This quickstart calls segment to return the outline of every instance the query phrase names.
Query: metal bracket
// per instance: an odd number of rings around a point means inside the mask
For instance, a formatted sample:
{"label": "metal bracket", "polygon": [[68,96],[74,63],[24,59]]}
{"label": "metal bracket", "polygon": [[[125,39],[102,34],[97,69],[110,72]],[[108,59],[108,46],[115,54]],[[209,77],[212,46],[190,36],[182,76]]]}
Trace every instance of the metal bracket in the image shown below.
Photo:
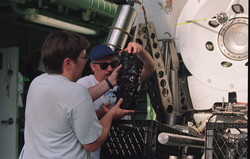
{"label": "metal bracket", "polygon": [[154,25],[152,22],[148,22],[146,26],[146,24],[142,25],[139,26],[137,35],[136,40],[139,44],[140,42],[144,48],[148,50],[155,62],[156,68],[155,72],[150,75],[146,80],[148,88],[148,93],[150,97],[152,106],[153,106],[155,111],[157,115],[157,119],[160,121],[164,119],[165,114],[175,113],[173,105],[173,100],[168,82],[163,59],[161,53],[156,33]]}

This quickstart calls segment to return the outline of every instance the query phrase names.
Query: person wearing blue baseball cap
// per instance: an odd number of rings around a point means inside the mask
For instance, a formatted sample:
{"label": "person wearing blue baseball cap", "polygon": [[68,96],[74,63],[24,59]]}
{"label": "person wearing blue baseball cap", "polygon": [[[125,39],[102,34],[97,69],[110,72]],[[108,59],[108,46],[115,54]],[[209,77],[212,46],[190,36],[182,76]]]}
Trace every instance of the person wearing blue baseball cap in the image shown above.
{"label": "person wearing blue baseball cap", "polygon": [[[115,52],[111,49],[108,45],[100,44],[93,47],[90,53],[90,66],[94,74],[89,75],[81,78],[76,82],[88,88],[92,98],[94,102],[94,106],[96,111],[97,116],[99,120],[109,111],[111,107],[115,105],[116,99],[114,92],[117,90],[117,79],[113,77],[113,72],[116,68],[121,66],[117,66],[118,62],[115,55],[121,54],[123,51]],[[143,48],[143,46],[135,42],[131,42],[127,44],[127,48],[123,50],[136,55],[143,61],[143,67],[141,75],[140,82],[141,82],[154,72],[156,68],[154,61],[150,54]],[[100,97],[100,92],[103,92],[103,88],[97,85],[102,81],[106,81],[110,88],[107,92]],[[100,147],[98,150],[91,154],[91,159],[100,159]],[[129,120],[131,115],[126,115],[123,119]]]}

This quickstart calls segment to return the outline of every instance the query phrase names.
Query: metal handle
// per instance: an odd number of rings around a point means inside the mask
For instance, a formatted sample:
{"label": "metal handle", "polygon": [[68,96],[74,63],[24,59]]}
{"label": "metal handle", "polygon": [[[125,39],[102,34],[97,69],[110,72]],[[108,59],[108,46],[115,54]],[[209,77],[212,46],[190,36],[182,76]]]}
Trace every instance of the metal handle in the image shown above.
{"label": "metal handle", "polygon": [[204,145],[205,139],[198,138],[194,137],[181,135],[177,134],[173,134],[163,132],[158,135],[158,139],[159,143],[167,145],[180,146],[185,146],[199,148],[203,148],[204,150]]}
{"label": "metal handle", "polygon": [[1,123],[5,123],[11,125],[15,122],[14,121],[13,118],[9,118],[8,120],[2,120]]}

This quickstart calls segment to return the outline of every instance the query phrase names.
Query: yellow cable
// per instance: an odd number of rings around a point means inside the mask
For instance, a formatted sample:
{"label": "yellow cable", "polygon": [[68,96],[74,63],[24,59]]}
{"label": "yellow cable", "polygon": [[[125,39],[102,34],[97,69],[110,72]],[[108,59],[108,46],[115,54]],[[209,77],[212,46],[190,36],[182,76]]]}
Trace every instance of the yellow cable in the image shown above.
{"label": "yellow cable", "polygon": [[205,19],[201,19],[192,21],[188,21],[184,23],[178,23],[174,25],[180,25],[187,24],[199,21],[207,20],[208,19],[212,19],[210,18],[203,18]]}

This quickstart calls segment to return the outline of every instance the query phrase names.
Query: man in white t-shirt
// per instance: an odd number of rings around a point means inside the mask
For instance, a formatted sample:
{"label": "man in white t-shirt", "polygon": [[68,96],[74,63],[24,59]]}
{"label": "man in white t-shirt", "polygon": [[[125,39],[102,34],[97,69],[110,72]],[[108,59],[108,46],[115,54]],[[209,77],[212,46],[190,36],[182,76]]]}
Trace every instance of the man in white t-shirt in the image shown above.
{"label": "man in white t-shirt", "polygon": [[[96,111],[97,116],[99,120],[108,112],[110,108],[116,104],[116,97],[114,93],[117,90],[117,86],[112,84],[108,80],[108,78],[115,69],[118,62],[115,56],[119,53],[112,51],[110,47],[104,44],[100,44],[94,47],[93,47],[90,53],[90,66],[94,74],[89,75],[81,78],[76,82],[88,88],[94,102],[94,106]],[[127,48],[123,50],[129,52],[127,53],[132,53],[138,56],[143,62],[143,67],[141,75],[140,82],[141,82],[154,72],[156,67],[152,58],[150,54],[139,44],[135,42],[130,42],[127,47]],[[98,92],[98,88],[94,87],[96,85],[101,82],[105,80],[109,85],[111,89],[100,97],[95,94]],[[91,154],[91,159],[100,159],[100,147],[98,150]],[[131,119],[129,114],[122,119],[128,120]],[[103,104],[105,103],[110,103],[110,106]],[[122,54],[122,51],[118,52]]]}

